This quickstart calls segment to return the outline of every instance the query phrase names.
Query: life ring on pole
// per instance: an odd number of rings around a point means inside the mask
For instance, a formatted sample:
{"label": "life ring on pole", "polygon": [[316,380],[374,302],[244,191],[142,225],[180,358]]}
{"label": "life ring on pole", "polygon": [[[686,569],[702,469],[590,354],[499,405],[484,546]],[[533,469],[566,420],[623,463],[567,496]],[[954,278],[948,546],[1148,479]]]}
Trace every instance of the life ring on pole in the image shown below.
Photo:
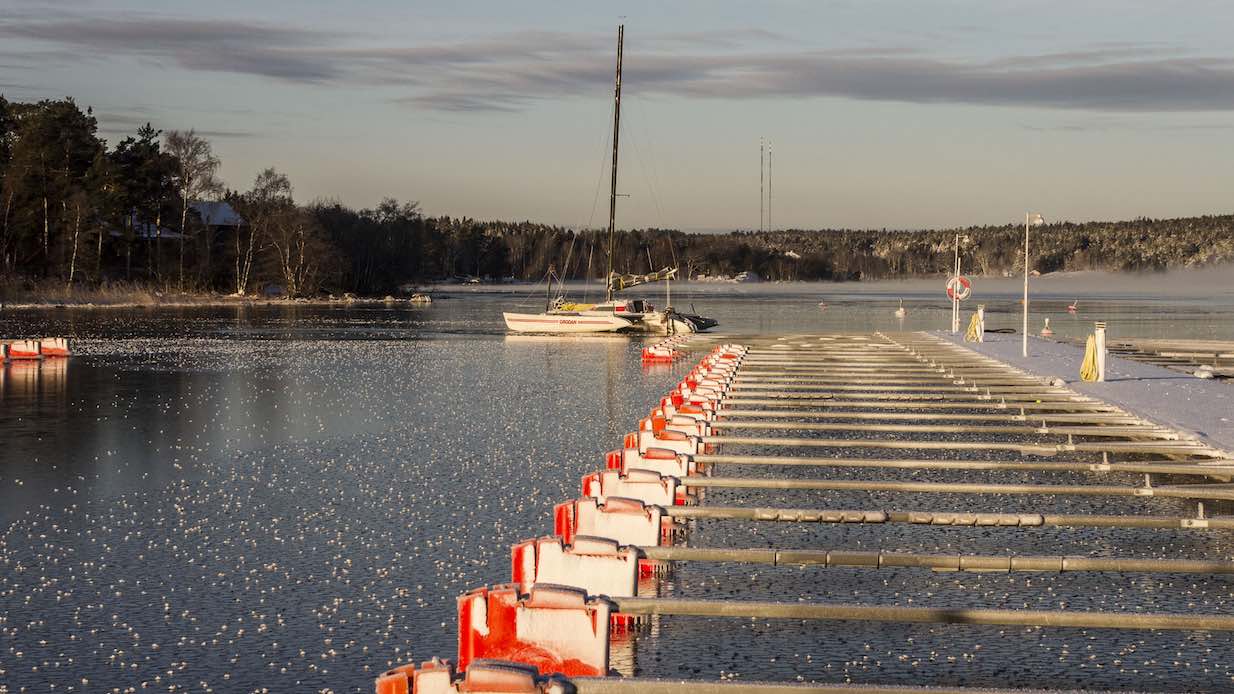
{"label": "life ring on pole", "polygon": [[971,282],[967,277],[961,276],[954,276],[948,280],[946,287],[948,298],[962,301],[968,298],[971,294]]}

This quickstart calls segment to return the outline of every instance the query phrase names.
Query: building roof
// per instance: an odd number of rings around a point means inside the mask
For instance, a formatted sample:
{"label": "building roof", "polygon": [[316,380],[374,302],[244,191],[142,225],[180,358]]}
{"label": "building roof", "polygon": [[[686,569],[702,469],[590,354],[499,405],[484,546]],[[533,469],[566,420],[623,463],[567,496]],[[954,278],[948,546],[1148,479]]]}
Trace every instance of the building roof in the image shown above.
{"label": "building roof", "polygon": [[194,201],[189,206],[196,211],[205,225],[210,226],[238,227],[244,225],[244,220],[226,201]]}

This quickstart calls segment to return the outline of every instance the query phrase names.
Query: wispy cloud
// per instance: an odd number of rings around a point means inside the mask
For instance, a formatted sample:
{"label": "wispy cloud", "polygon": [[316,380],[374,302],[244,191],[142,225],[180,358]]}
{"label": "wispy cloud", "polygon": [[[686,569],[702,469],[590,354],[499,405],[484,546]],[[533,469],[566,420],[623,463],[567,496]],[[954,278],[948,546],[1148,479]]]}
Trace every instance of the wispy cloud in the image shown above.
{"label": "wispy cloud", "polygon": [[[139,106],[127,106],[120,109],[101,109],[93,112],[99,126],[99,132],[105,136],[121,138],[135,134],[138,129],[149,123],[167,122],[161,110]],[[217,129],[196,129],[197,134],[212,139],[242,139],[256,136],[259,132],[251,130]]]}
{"label": "wispy cloud", "polygon": [[[1234,111],[1234,59],[1228,56],[1191,56],[1165,44],[1108,44],[1038,55],[1009,55],[990,60],[944,58],[907,47],[863,47],[846,50],[814,50],[775,33],[754,31],[658,34],[629,40],[626,58],[628,88],[646,93],[708,99],[840,97],[859,100],[1016,106],[1115,112]],[[16,16],[0,21],[0,36],[24,39],[61,52],[71,50],[96,56],[134,56],[187,70],[232,73],[308,85],[392,87],[406,92],[395,100],[423,109],[452,112],[520,110],[537,101],[607,90],[612,70],[612,36],[550,32],[524,32],[457,41],[371,48],[373,38],[292,26],[143,14],[92,16],[65,14],[56,16]]]}
{"label": "wispy cloud", "polygon": [[1063,132],[1082,133],[1105,132],[1139,132],[1179,134],[1184,133],[1205,133],[1234,131],[1234,123],[1207,122],[1189,123],[1163,123],[1099,119],[1092,119],[1067,121],[1054,123],[1024,123],[1020,125],[1021,129],[1037,132]]}

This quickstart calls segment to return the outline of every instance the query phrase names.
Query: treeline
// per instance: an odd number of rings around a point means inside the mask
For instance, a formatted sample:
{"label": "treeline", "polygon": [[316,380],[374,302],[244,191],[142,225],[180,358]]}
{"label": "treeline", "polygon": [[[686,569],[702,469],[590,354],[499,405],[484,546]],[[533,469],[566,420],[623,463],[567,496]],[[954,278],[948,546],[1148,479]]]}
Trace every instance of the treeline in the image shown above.
{"label": "treeline", "polygon": [[[1023,271],[1023,225],[1007,225],[933,231],[790,230],[762,233],[737,233],[725,235],[726,243],[767,253],[766,276],[778,279],[816,279],[859,280],[950,274],[956,235],[960,235],[965,272],[984,275],[1016,274]],[[1234,214],[1171,219],[1139,219],[1117,222],[1055,223],[1030,230],[1030,268],[1042,272],[1099,270],[1106,271],[1149,271],[1183,267],[1195,267],[1234,261]],[[802,261],[784,263],[785,254],[801,255]]]}
{"label": "treeline", "polygon": [[[228,191],[216,177],[220,163],[208,142],[191,130],[162,132],[148,124],[111,147],[97,135],[97,122],[90,108],[83,111],[72,99],[17,103],[0,96],[0,278],[36,283],[58,281],[68,286],[126,281],[166,290],[248,293],[268,282],[277,282],[291,294],[309,293],[331,279],[340,263],[314,215],[294,203],[289,179],[271,168],[259,173],[249,191]],[[212,211],[229,210],[222,220],[203,218],[198,203],[213,202]]]}
{"label": "treeline", "polygon": [[[0,97],[0,278],[6,284],[59,282],[66,287],[131,282],[160,290],[246,294],[273,291],[299,297],[323,292],[371,295],[397,292],[400,286],[466,277],[537,280],[551,273],[568,280],[603,276],[609,267],[607,234],[597,230],[580,231],[530,222],[513,223],[424,216],[417,203],[386,200],[373,209],[356,210],[332,201],[296,202],[290,178],[272,168],[259,172],[246,190],[229,190],[216,178],[220,162],[206,139],[192,131],[159,131],[148,124],[112,146],[98,136],[95,117],[69,99],[17,104]],[[724,276],[750,270],[769,280],[860,280],[948,273],[955,233],[965,234],[965,266],[981,274],[1008,274],[1022,268],[1022,228],[1013,225],[941,231],[791,230],[761,233],[693,234],[657,229],[622,231],[614,238],[613,270],[640,273],[675,264],[687,276]],[[1036,270],[1140,270],[1211,264],[1234,259],[1234,216],[1208,216],[1183,219],[1051,225],[1034,230],[1030,262]]]}

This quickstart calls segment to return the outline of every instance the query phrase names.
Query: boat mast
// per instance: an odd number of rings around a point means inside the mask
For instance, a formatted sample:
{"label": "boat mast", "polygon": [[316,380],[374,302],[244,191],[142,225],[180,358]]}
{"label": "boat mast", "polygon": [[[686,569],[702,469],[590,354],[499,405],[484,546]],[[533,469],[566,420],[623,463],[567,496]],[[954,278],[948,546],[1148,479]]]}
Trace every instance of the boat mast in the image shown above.
{"label": "boat mast", "polygon": [[764,183],[765,159],[765,144],[763,138],[760,138],[760,211],[759,232],[764,231],[764,221],[765,217],[764,202],[765,198]]}
{"label": "boat mast", "polygon": [[613,146],[612,153],[609,228],[608,271],[606,278],[606,301],[613,301],[613,292],[611,280],[613,272],[613,259],[615,235],[615,218],[617,194],[619,125],[620,119],[623,37],[624,25],[619,25],[618,29],[616,74],[615,79],[615,98],[613,128]]}

